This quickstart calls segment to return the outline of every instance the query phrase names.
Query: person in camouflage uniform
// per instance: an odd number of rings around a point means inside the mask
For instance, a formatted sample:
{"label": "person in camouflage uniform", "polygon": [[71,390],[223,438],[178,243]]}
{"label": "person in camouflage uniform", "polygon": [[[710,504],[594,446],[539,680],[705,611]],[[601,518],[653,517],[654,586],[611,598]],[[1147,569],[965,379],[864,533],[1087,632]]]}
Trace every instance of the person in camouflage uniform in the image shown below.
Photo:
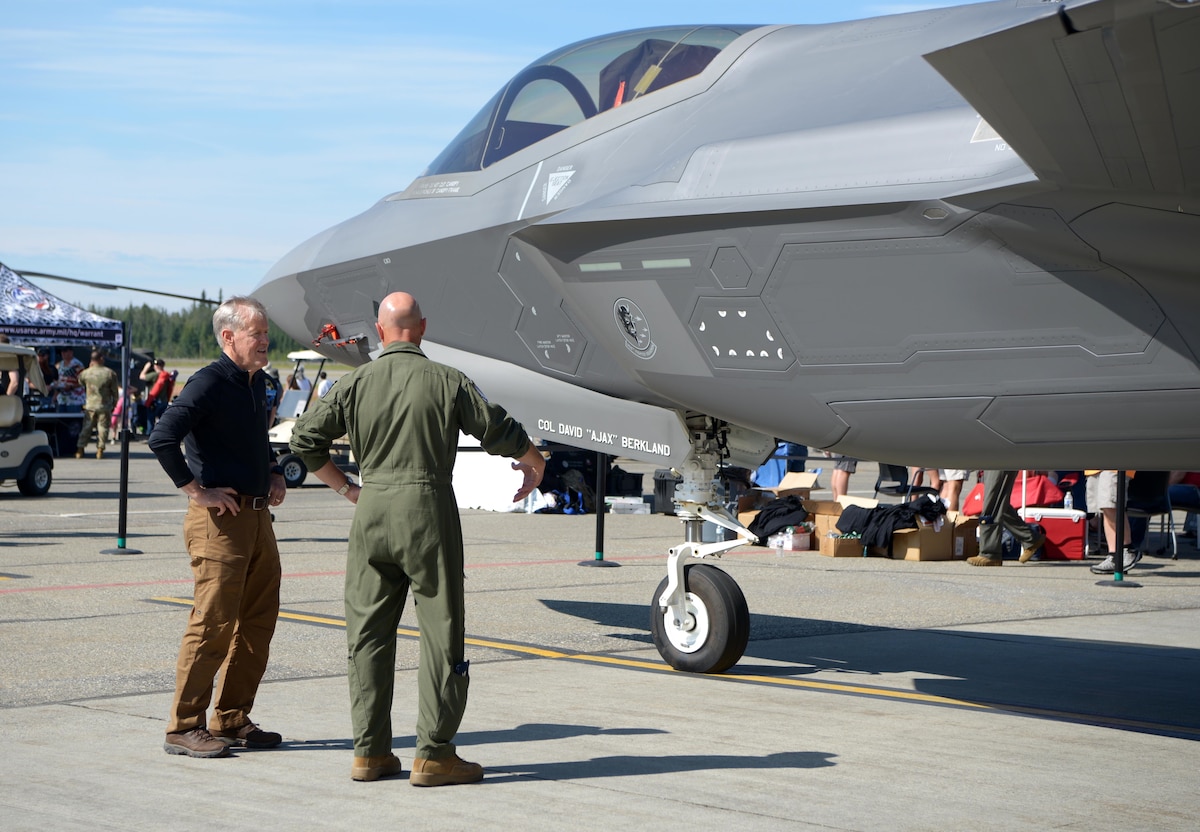
{"label": "person in camouflage uniform", "polygon": [[113,410],[119,395],[119,389],[116,373],[105,364],[105,354],[101,351],[97,350],[92,352],[89,366],[78,374],[78,380],[87,393],[83,407],[84,419],[80,429],[75,457],[79,459],[83,456],[94,428],[97,436],[97,446],[96,459],[102,459],[108,439],[108,434]]}

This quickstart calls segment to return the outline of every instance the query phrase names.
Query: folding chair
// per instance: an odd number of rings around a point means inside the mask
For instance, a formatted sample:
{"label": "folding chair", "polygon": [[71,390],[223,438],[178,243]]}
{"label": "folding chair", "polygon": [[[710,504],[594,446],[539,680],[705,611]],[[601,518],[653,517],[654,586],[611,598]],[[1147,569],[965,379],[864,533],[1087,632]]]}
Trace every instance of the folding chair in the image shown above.
{"label": "folding chair", "polygon": [[939,489],[926,486],[912,486],[909,481],[908,468],[904,466],[879,463],[879,475],[874,486],[874,497],[877,498],[881,494],[903,498],[907,502],[918,496],[924,495],[939,496]]}
{"label": "folding chair", "polygon": [[[1159,520],[1159,534],[1160,540],[1169,530],[1173,560],[1178,558],[1177,540],[1169,494],[1169,471],[1146,471],[1138,470],[1130,482],[1126,498],[1126,517],[1131,520],[1142,519],[1146,521],[1146,532],[1139,547],[1143,553],[1147,553],[1151,519],[1157,516]],[[1166,548],[1164,544],[1154,552],[1159,555],[1163,554]]]}

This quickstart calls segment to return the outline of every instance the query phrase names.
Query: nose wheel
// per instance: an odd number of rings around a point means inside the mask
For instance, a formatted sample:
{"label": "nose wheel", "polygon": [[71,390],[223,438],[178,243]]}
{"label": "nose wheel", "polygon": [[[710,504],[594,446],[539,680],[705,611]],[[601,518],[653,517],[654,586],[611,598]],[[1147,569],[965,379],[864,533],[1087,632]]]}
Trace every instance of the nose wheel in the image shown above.
{"label": "nose wheel", "polygon": [[[718,492],[716,478],[722,463],[740,467],[753,460],[756,466],[777,447],[773,438],[738,429],[698,413],[687,418],[691,451],[677,472],[681,477],[675,488],[676,513],[684,523],[685,542],[668,550],[667,577],[658,585],[651,603],[650,625],[653,641],[664,661],[677,670],[699,673],[720,673],[737,663],[749,642],[750,619],[747,601],[734,579],[713,565],[688,562],[716,557],[759,538],[733,516]],[[735,534],[710,542],[703,542],[705,522]]]}
{"label": "nose wheel", "polygon": [[748,643],[750,627],[748,605],[738,585],[728,574],[717,568],[706,564],[692,564],[684,567],[684,601],[681,615],[674,606],[662,606],[660,601],[668,587],[669,578],[664,578],[655,591],[652,601],[651,632],[654,643],[660,654],[669,665],[678,670],[701,673],[719,673],[734,665],[742,655]]}

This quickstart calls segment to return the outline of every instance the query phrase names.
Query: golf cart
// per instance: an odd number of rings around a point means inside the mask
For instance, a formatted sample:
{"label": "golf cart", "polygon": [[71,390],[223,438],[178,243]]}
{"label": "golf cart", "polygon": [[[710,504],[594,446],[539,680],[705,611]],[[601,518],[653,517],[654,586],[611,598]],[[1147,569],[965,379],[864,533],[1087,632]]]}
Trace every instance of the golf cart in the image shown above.
{"label": "golf cart", "polygon": [[[325,356],[310,349],[288,353],[287,357],[294,365],[288,380],[295,380],[297,387],[290,390],[286,380],[278,405],[276,424],[269,430],[269,438],[272,449],[278,454],[278,464],[282,467],[286,483],[289,488],[299,487],[305,481],[308,471],[300,457],[290,452],[289,442],[295,422],[307,409],[317,396],[316,392],[321,373],[328,360]],[[331,449],[332,459],[343,469],[354,467],[347,438],[343,437],[334,443]]]}
{"label": "golf cart", "polygon": [[[28,411],[21,395],[7,395],[0,389],[0,483],[14,479],[20,493],[26,496],[43,496],[49,491],[52,480],[53,454],[45,431],[33,429],[33,418]],[[24,381],[28,381],[31,389],[45,396],[48,390],[40,369],[34,349],[8,344],[0,344],[0,370],[17,377],[17,390],[21,390]]]}

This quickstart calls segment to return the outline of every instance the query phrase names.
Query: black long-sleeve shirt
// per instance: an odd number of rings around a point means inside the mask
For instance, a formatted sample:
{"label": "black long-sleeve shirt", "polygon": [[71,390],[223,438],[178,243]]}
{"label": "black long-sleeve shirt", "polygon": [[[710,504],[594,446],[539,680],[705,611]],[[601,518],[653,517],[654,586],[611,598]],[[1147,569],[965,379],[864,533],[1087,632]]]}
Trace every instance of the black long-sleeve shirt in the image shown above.
{"label": "black long-sleeve shirt", "polygon": [[233,487],[239,494],[258,496],[268,495],[270,474],[274,457],[268,438],[269,409],[266,402],[264,374],[256,371],[252,376],[224,355],[192,375],[180,394],[157,421],[148,443],[164,470],[178,488],[196,479],[204,488]]}

